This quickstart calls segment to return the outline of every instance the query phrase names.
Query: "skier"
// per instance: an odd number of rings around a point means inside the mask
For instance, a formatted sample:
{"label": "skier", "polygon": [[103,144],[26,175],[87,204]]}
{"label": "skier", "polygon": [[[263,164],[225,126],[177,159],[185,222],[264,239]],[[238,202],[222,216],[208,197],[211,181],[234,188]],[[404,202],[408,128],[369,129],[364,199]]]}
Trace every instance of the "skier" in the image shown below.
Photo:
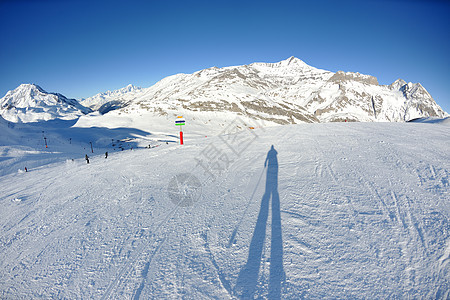
{"label": "skier", "polygon": [[86,153],[85,158],[88,165],[89,163],[89,158],[87,154]]}
{"label": "skier", "polygon": [[25,167],[25,172],[27,172],[27,167]]}
{"label": "skier", "polygon": [[105,160],[108,156],[108,152],[105,152]]}

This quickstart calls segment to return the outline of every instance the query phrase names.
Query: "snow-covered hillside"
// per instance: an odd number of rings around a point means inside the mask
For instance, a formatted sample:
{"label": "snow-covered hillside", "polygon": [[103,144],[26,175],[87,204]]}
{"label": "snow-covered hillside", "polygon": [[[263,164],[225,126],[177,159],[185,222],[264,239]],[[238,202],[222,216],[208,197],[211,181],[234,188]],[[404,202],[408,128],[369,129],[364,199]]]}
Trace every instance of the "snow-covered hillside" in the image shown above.
{"label": "snow-covered hillside", "polygon": [[68,99],[63,95],[56,93],[48,93],[39,86],[32,84],[23,84],[14,90],[8,92],[4,97],[0,99],[0,116],[9,121],[14,122],[21,122],[25,123],[51,120],[56,119],[68,120],[75,119],[93,111],[81,105],[74,99]]}
{"label": "snow-covered hillside", "polygon": [[[101,154],[90,154],[90,165],[80,156],[41,167],[29,168],[29,172],[15,172],[0,177],[0,299],[46,298],[145,299],[151,298],[234,299],[262,298],[283,299],[372,299],[377,298],[448,299],[450,287],[450,216],[449,169],[450,128],[448,122],[422,123],[347,123],[290,125],[242,130],[248,125],[239,119],[228,123],[216,137],[203,137],[200,132],[190,136],[184,146],[161,142],[154,148],[112,152],[104,159],[103,151],[113,146],[104,144]],[[60,140],[58,153],[74,151],[68,141]],[[64,132],[55,132],[55,139],[66,138]],[[81,142],[86,130],[76,137]],[[30,127],[21,127],[24,132],[30,132]]]}
{"label": "snow-covered hillside", "polygon": [[419,84],[407,83],[400,79],[388,86],[379,85],[376,77],[349,72],[345,73],[341,71],[334,73],[312,67],[294,57],[277,63],[254,63],[249,65],[219,68],[214,67],[189,74],[179,74],[165,78],[153,86],[142,90],[126,89],[124,93],[117,91],[105,98],[99,99],[97,103],[95,97],[89,100],[90,107],[105,107],[109,111],[116,107],[123,114],[139,111],[149,111],[156,115],[191,114],[200,119],[205,111],[218,113],[227,112],[253,119],[262,120],[272,123],[284,124],[312,122],[361,121],[389,121],[402,122],[421,117],[443,117],[448,116],[436,103],[428,92]]}

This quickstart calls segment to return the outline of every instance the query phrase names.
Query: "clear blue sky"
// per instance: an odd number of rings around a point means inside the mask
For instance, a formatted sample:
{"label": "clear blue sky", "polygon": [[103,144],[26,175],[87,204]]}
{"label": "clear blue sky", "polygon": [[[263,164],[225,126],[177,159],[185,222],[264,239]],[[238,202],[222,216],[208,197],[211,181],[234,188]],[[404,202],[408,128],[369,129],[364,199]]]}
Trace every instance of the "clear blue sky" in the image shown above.
{"label": "clear blue sky", "polygon": [[264,1],[225,1],[128,1],[0,0],[0,98],[22,83],[36,83],[49,92],[58,92],[72,98],[85,98],[104,91],[118,89],[130,83],[143,87],[149,87],[164,77],[178,73],[189,73],[212,66],[220,67],[258,62],[276,62],[294,55],[312,66],[332,71],[352,71],[376,76],[381,84],[390,84],[398,78],[422,84],[445,111],[450,112],[450,1],[387,0],[349,1]]}

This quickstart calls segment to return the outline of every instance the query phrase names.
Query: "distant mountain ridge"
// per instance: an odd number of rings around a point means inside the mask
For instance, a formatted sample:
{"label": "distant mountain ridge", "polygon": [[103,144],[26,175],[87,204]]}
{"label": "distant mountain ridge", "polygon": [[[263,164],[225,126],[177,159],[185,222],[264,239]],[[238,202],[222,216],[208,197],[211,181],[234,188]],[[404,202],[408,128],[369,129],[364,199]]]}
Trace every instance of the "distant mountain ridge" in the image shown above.
{"label": "distant mountain ridge", "polygon": [[[179,74],[167,77],[148,88],[139,88],[131,85],[115,91],[103,93],[80,101],[80,115],[85,113],[84,107],[105,114],[115,110],[118,114],[131,114],[135,112],[146,112],[161,116],[184,114],[199,116],[203,112],[211,112],[219,115],[224,113],[244,116],[251,119],[262,120],[277,124],[354,121],[369,122],[402,122],[421,117],[444,117],[448,115],[444,112],[420,83],[407,83],[400,79],[389,85],[379,85],[377,78],[372,76],[358,73],[339,71],[335,73],[310,66],[298,58],[292,57],[276,63],[253,63],[248,65],[219,68],[214,67],[198,71],[191,74]],[[5,97],[1,99],[2,114],[6,120],[9,116],[3,114]]]}
{"label": "distant mountain ridge", "polygon": [[133,95],[142,91],[142,89],[131,84],[130,84],[125,87],[114,91],[109,91],[102,93],[100,93],[88,98],[80,100],[80,104],[86,107],[88,107],[95,111],[98,111],[103,114],[108,112],[122,107],[128,105],[128,98],[133,98]]}

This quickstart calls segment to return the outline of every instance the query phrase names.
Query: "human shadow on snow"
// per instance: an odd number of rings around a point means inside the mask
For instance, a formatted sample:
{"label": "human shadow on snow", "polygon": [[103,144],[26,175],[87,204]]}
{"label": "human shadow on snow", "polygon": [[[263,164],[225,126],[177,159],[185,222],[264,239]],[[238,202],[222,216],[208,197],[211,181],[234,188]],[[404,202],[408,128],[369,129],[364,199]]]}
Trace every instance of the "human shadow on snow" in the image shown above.
{"label": "human shadow on snow", "polygon": [[241,270],[236,284],[235,291],[238,296],[245,299],[249,298],[252,299],[256,297],[255,293],[257,288],[265,239],[266,235],[266,230],[269,212],[269,204],[271,198],[271,207],[272,214],[271,227],[270,267],[269,272],[268,299],[281,299],[281,285],[285,278],[283,264],[283,247],[280,206],[280,202],[278,190],[278,167],[277,152],[272,144],[263,167],[267,167],[266,183],[265,192],[262,198],[260,209],[250,245],[247,263]]}

